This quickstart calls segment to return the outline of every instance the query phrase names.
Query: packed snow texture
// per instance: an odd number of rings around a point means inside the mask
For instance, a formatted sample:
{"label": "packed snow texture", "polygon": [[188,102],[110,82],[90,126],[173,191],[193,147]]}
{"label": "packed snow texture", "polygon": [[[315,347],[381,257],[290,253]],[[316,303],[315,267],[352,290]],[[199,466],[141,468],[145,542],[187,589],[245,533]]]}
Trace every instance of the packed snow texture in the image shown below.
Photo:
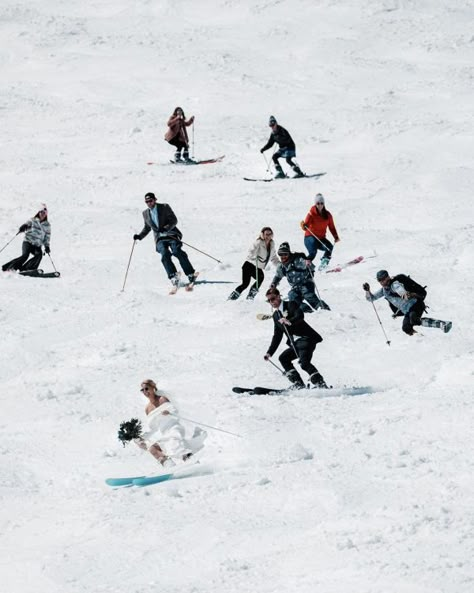
{"label": "packed snow texture", "polygon": [[[471,0],[200,0],[29,1],[2,0],[0,14],[3,51],[0,57],[2,126],[0,236],[2,247],[46,201],[52,226],[51,256],[62,277],[48,281],[4,273],[0,278],[2,436],[1,545],[2,590],[12,593],[283,593],[466,593],[474,591],[472,339],[473,35],[474,6]],[[318,274],[316,285],[332,309],[306,316],[324,339],[313,360],[330,385],[369,385],[369,394],[349,398],[302,394],[283,396],[236,396],[232,385],[284,387],[286,379],[262,359],[271,340],[272,321],[256,321],[256,313],[270,311],[263,294],[274,273],[270,268],[256,301],[225,301],[238,282],[247,250],[263,225],[273,226],[276,242],[288,241],[294,250],[304,250],[300,225],[319,190],[324,194],[342,240],[334,250],[334,265],[361,255],[377,255],[338,274]],[[122,448],[116,437],[120,422],[145,415],[140,381],[154,378],[186,417],[242,435],[243,439],[211,430],[195,477],[144,488],[110,489],[106,477],[151,474],[159,469],[151,456],[133,446]],[[222,261],[221,265],[191,248],[185,247],[201,278],[233,283],[197,285],[192,294],[181,290],[174,297],[150,236],[135,246],[125,291],[121,291],[133,240],[142,227],[143,195],[151,190],[173,207],[186,242]],[[428,328],[409,338],[383,301],[375,303],[391,346],[361,288],[381,268],[409,274],[428,289],[429,316],[454,322],[451,334]],[[306,173],[328,172],[322,179],[249,184],[243,176],[266,176],[266,164],[259,151],[268,138],[271,113],[296,140],[298,162]],[[227,155],[222,163],[189,168],[169,165],[174,149],[163,141],[167,119],[178,104],[196,118],[192,146],[196,158]],[[1,252],[2,263],[20,254],[21,236]],[[40,267],[53,270],[47,256]]]}

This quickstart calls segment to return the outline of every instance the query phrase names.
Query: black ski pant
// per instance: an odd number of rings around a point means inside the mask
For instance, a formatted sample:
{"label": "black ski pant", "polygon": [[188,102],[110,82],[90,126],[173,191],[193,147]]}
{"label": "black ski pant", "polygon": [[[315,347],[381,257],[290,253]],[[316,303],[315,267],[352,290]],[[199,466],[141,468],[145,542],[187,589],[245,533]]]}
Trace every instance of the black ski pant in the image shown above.
{"label": "black ski pant", "polygon": [[292,338],[295,349],[291,346],[282,352],[282,354],[278,357],[283,369],[287,372],[295,369],[292,363],[298,357],[301,368],[310,376],[313,374],[318,372],[315,366],[310,362],[317,343],[309,337],[304,336],[302,337],[296,338],[292,336]]}
{"label": "black ski pant", "polygon": [[402,330],[409,335],[413,335],[413,326],[417,325],[421,325],[421,317],[425,309],[425,305],[423,300],[418,300],[405,315],[402,324]]}
{"label": "black ski pant", "polygon": [[[22,255],[8,262],[2,266],[2,271],[13,270],[33,270],[37,269],[43,256],[41,247],[33,245],[27,241],[23,241],[22,246]],[[28,261],[27,261],[30,255],[34,256]]]}
{"label": "black ski pant", "polygon": [[[274,163],[277,170],[281,169],[281,166],[279,162],[279,157],[280,159],[283,155],[281,150],[278,150],[273,154],[272,159]],[[296,164],[291,159],[295,157],[287,156],[285,157],[286,162],[290,167],[295,168]],[[285,152],[287,151],[282,151]]]}
{"label": "black ski pant", "polygon": [[252,278],[256,278],[256,282],[251,286],[251,291],[257,291],[262,284],[264,277],[264,273],[261,269],[249,262],[245,261],[242,267],[242,283],[234,290],[240,294],[241,292],[247,288]]}
{"label": "black ski pant", "polygon": [[188,143],[182,140],[177,136],[169,141],[168,141],[171,145],[175,146],[177,155],[178,153],[179,155],[184,148],[184,156],[188,155],[189,147]]}

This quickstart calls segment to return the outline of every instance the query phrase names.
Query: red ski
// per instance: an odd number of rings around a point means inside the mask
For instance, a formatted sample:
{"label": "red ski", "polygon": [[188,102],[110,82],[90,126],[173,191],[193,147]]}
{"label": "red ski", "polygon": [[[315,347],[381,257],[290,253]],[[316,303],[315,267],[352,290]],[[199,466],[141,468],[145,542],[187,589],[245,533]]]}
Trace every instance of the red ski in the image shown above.
{"label": "red ski", "polygon": [[326,273],[339,272],[348,267],[359,263],[363,261],[364,260],[364,256],[358,256],[358,257],[343,264],[341,264],[329,270],[326,270]]}

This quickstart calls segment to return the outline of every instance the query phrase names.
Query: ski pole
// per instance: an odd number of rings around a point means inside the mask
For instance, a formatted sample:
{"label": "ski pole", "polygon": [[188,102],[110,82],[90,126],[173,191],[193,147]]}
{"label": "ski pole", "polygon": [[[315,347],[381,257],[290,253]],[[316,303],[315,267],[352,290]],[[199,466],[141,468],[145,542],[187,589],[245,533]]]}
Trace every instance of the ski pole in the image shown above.
{"label": "ski pole", "polygon": [[257,257],[255,262],[256,282],[256,286],[257,290],[259,289],[258,274],[258,257]]}
{"label": "ski pole", "polygon": [[269,358],[268,360],[267,358],[267,362],[269,362],[284,375],[285,375],[285,371],[282,369]]}
{"label": "ski pole", "polygon": [[169,415],[173,416],[181,420],[187,421],[193,423],[197,425],[203,426],[210,429],[228,434],[239,438],[243,438],[242,435],[235,433],[222,429],[199,422],[192,419],[186,418],[180,415],[169,412]]}
{"label": "ski pole", "polygon": [[371,301],[373,308],[377,318],[385,337],[387,345],[390,346],[391,342],[388,339],[387,335],[384,328],[378,313],[374,303],[375,302]]}
{"label": "ski pole", "polygon": [[216,261],[219,263],[223,263],[221,261],[205,252],[185,242],[181,240],[181,243],[199,252]]}
{"label": "ski pole", "polygon": [[[288,329],[284,323],[281,323],[291,345],[299,361],[299,355],[296,348],[294,341]],[[280,311],[280,319],[283,319],[283,316]]]}
{"label": "ski pole", "polygon": [[307,225],[304,225],[304,229],[310,232],[311,235],[320,243],[324,250],[327,250],[327,248],[321,240],[309,229]]}
{"label": "ski pole", "polygon": [[58,272],[51,257],[49,253],[48,254],[49,258],[51,262],[53,268],[56,273]]}
{"label": "ski pole", "polygon": [[121,292],[124,292],[129,269],[133,253],[134,247],[136,243],[136,239],[135,241],[134,239],[131,252],[128,263],[124,280],[123,286]]}
{"label": "ski pole", "polygon": [[270,166],[269,162],[266,157],[264,153],[261,153],[266,165],[266,170],[270,175],[271,173]]}
{"label": "ski pole", "polygon": [[194,153],[195,135],[195,130],[194,121],[193,119],[192,130],[192,159],[194,159]]}
{"label": "ski pole", "polygon": [[11,240],[6,243],[2,249],[0,249],[0,253],[13,241],[20,232],[17,232]]}
{"label": "ski pole", "polygon": [[321,300],[320,294],[315,281],[315,277],[311,269],[309,267],[308,269],[313,281],[316,295],[321,303],[322,303],[322,298]]}

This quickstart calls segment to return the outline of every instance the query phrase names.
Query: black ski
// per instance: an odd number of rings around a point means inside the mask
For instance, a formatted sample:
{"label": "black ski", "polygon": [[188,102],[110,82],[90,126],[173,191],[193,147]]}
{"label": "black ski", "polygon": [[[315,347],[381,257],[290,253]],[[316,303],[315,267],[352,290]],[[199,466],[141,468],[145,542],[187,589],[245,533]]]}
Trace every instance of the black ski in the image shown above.
{"label": "black ski", "polygon": [[321,177],[326,174],[324,171],[323,173],[309,174],[300,175],[292,176],[287,176],[283,178],[252,178],[244,177],[243,179],[247,181],[258,182],[266,182],[277,181],[285,179],[292,179],[313,178],[317,178]]}
{"label": "black ski", "polygon": [[19,274],[23,276],[29,277],[42,278],[56,278],[60,277],[60,273],[56,271],[57,272],[52,272],[46,273],[42,270],[38,269],[36,270],[30,270],[20,271]]}
{"label": "black ski", "polygon": [[300,393],[315,395],[315,397],[330,397],[367,395],[377,391],[377,390],[369,386],[352,386],[338,387],[328,386],[327,388],[312,386],[300,389],[296,389],[290,385],[285,389],[280,389],[260,387],[257,386],[252,388],[240,387],[233,387],[232,392],[241,394],[246,393],[250,395],[270,395],[289,394],[296,395]]}
{"label": "black ski", "polygon": [[233,387],[232,390],[235,393],[243,394],[241,393],[256,394],[260,395],[269,394],[274,394],[281,393],[287,391],[287,389],[278,389],[259,387],[250,388],[240,387]]}

